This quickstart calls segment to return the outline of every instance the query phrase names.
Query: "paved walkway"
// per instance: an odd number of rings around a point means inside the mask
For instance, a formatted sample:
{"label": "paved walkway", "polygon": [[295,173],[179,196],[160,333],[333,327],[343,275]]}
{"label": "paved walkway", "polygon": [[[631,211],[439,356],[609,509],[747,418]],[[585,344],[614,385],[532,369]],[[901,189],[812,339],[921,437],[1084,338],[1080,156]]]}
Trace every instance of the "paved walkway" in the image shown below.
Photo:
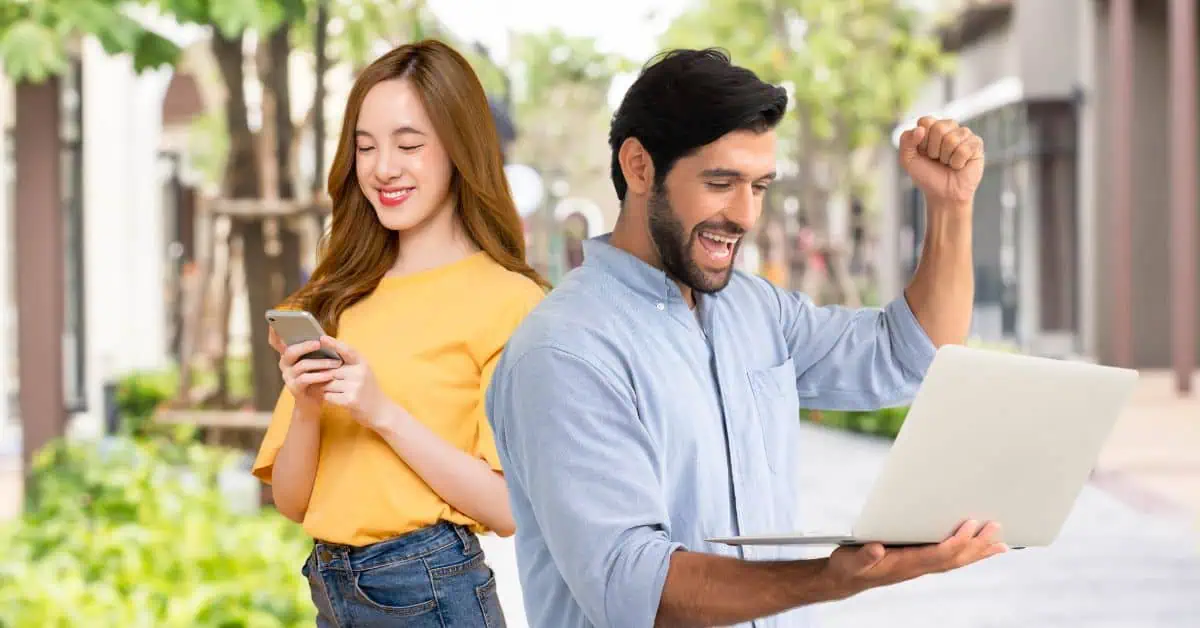
{"label": "paved walkway", "polygon": [[1128,409],[1115,428],[1101,456],[1095,477],[1096,483],[1142,510],[1178,515],[1200,523],[1200,371],[1193,379],[1193,395],[1189,398],[1180,398],[1174,394],[1174,379],[1166,372],[1143,372],[1140,384]]}
{"label": "paved walkway", "polygon": [[[1093,485],[1084,490],[1058,541],[1048,548],[1015,551],[957,572],[917,580],[819,608],[823,628],[947,626],[957,628],[1195,628],[1200,625],[1200,534],[1188,521],[1140,511]],[[806,425],[800,449],[806,517],[813,527],[846,527],[852,522],[886,455],[889,443]]]}

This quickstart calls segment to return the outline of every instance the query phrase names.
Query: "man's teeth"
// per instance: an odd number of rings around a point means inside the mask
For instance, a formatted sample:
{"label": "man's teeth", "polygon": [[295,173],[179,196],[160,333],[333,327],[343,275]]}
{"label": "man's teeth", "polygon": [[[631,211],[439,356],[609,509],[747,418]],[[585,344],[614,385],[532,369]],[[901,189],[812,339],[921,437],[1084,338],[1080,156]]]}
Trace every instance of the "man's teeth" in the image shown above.
{"label": "man's teeth", "polygon": [[738,241],[737,237],[724,236],[702,231],[701,236],[714,241],[729,244],[734,244]]}

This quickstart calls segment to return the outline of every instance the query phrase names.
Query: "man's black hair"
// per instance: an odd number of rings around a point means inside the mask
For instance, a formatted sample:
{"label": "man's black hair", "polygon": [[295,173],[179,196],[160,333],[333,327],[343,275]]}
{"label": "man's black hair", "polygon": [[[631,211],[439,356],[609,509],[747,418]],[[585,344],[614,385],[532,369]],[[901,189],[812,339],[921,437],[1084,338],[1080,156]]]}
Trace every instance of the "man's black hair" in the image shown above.
{"label": "man's black hair", "polygon": [[722,50],[710,48],[702,50],[679,49],[665,52],[650,61],[625,95],[611,121],[609,143],[612,151],[611,174],[618,199],[624,201],[627,185],[619,163],[619,152],[622,144],[630,137],[638,139],[650,155],[655,169],[655,185],[660,186],[669,171],[678,160],[731,132],[739,130],[762,132],[775,127],[786,111],[787,95],[783,88],[762,81],[750,70],[732,64],[729,55]]}

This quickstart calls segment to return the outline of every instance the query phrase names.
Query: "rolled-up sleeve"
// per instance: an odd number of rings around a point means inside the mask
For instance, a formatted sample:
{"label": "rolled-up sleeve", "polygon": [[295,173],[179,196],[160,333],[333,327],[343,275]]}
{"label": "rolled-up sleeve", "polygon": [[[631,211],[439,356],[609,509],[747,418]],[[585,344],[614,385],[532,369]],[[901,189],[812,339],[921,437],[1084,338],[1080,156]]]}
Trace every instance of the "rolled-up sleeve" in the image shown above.
{"label": "rolled-up sleeve", "polygon": [[518,483],[530,506],[553,562],[589,621],[599,628],[650,628],[654,623],[672,552],[683,546],[671,540],[662,487],[661,452],[636,413],[633,391],[625,380],[570,352],[544,346],[524,353],[493,384],[488,400],[509,481]]}
{"label": "rolled-up sleeve", "polygon": [[905,297],[901,295],[882,308],[848,308],[836,305],[818,306],[805,294],[778,290],[781,321],[797,375],[797,387],[802,405],[809,408],[833,410],[865,410],[907,403],[915,394],[935,354],[936,348],[914,315]]}

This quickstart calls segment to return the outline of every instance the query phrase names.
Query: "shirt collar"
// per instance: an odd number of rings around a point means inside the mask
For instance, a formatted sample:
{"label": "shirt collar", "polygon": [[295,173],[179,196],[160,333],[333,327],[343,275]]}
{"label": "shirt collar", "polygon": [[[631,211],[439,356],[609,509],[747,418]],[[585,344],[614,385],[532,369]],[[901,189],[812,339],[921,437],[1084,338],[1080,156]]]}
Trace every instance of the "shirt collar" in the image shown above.
{"label": "shirt collar", "polygon": [[683,296],[677,284],[663,271],[654,267],[626,251],[613,246],[609,242],[612,233],[607,233],[583,241],[584,260],[582,265],[593,267],[613,277],[639,295],[658,304],[664,304],[668,302],[683,301]]}

